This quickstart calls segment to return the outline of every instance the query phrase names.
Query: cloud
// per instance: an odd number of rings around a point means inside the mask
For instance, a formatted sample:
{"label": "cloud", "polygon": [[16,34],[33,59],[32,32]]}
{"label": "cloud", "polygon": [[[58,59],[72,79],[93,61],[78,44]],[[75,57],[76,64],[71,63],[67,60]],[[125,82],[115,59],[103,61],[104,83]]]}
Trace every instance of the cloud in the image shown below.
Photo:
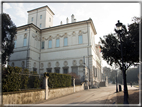
{"label": "cloud", "polygon": [[3,8],[6,10],[11,8],[11,6],[7,3],[3,3]]}

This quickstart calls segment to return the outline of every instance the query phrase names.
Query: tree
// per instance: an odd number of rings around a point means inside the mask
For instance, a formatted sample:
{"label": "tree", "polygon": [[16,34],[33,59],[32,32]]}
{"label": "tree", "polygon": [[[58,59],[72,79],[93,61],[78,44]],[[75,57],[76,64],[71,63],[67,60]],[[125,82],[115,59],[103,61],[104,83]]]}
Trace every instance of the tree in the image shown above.
{"label": "tree", "polygon": [[[116,30],[115,29],[116,34],[108,34],[108,35],[104,37],[104,41],[101,37],[100,39],[102,44],[101,47],[101,51],[103,56],[102,56],[104,60],[106,60],[109,65],[115,64],[116,66],[120,68],[121,71],[123,71],[124,87],[124,99],[128,97],[128,93],[126,79],[126,72],[129,67],[133,65],[137,65],[139,61],[139,27],[140,23],[141,23],[139,18],[134,17],[133,19],[134,23],[133,23],[128,26],[128,30],[127,31],[126,26],[122,24],[122,30],[120,34],[118,35],[119,32]],[[122,53],[123,51],[123,61],[121,56],[122,55],[121,51]],[[122,52],[121,49],[121,45],[122,47]],[[120,40],[121,38],[121,42]],[[122,63],[123,62],[123,65]]]}
{"label": "tree", "polygon": [[2,63],[3,65],[7,63],[5,62],[10,60],[9,59],[10,56],[13,52],[14,47],[14,43],[13,40],[16,33],[17,28],[16,27],[14,23],[12,21],[9,15],[5,13],[3,13],[2,16],[2,45],[1,43],[2,47],[1,45],[2,51],[1,49],[2,55]]}

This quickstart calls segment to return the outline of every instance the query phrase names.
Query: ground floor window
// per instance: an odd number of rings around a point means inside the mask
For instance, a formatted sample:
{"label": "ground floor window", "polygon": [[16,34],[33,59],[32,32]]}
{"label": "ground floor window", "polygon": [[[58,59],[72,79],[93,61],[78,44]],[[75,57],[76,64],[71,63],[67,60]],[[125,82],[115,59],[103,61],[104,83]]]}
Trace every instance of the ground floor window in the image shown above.
{"label": "ground floor window", "polygon": [[34,68],[33,66],[33,71],[36,71],[37,73],[37,68]]}
{"label": "ground floor window", "polygon": [[76,74],[77,76],[78,74],[78,67],[72,67],[72,72]]}
{"label": "ground floor window", "polygon": [[68,68],[63,68],[63,72],[64,74],[68,74]]}
{"label": "ground floor window", "polygon": [[50,73],[52,72],[52,68],[47,68],[47,72]]}
{"label": "ground floor window", "polygon": [[54,73],[60,73],[60,68],[58,67],[56,67],[54,71],[56,72]]}

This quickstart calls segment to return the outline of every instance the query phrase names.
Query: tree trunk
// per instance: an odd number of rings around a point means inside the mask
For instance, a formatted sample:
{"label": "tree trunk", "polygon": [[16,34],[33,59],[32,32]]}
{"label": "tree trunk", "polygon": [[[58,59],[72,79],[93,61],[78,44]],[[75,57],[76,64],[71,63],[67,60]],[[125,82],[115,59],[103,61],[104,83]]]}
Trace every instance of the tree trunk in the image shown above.
{"label": "tree trunk", "polygon": [[126,74],[126,70],[124,70],[123,73],[124,86],[124,104],[129,104],[128,99],[128,92],[127,85]]}

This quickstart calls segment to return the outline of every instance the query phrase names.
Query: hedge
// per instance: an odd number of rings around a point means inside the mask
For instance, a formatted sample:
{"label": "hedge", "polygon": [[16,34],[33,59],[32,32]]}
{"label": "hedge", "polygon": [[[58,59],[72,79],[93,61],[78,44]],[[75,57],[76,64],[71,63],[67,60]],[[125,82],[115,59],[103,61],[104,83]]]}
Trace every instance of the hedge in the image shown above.
{"label": "hedge", "polygon": [[71,83],[72,79],[70,75],[66,74],[53,73],[49,73],[45,72],[44,75],[44,76],[48,76],[49,77],[48,84],[49,88],[56,88],[63,87],[67,87],[71,86]]}
{"label": "hedge", "polygon": [[[8,66],[7,68],[3,67],[2,70],[2,91],[4,92],[19,91],[22,89],[35,88],[39,88],[41,83],[41,80],[37,74],[38,73],[31,71],[33,72],[29,72],[29,70],[27,69],[23,69],[23,71],[21,67],[14,67]],[[31,73],[31,77],[30,75]],[[35,75],[36,73],[36,77]]]}

